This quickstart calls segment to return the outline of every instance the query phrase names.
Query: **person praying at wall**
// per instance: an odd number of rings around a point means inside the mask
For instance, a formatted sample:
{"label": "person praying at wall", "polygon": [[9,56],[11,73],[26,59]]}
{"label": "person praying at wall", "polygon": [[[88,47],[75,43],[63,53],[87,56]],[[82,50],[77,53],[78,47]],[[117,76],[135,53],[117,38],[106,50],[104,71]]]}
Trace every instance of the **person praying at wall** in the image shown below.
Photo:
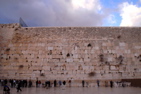
{"label": "person praying at wall", "polygon": [[16,80],[14,78],[13,83],[13,87],[17,86],[16,85]]}
{"label": "person praying at wall", "polygon": [[85,84],[85,81],[83,79],[82,81],[82,85],[84,88]]}
{"label": "person praying at wall", "polygon": [[36,82],[36,87],[38,87],[38,79]]}
{"label": "person praying at wall", "polygon": [[11,87],[13,87],[13,80],[11,79],[9,80]]}
{"label": "person praying at wall", "polygon": [[39,79],[38,84],[39,88],[41,85],[41,81]]}
{"label": "person praying at wall", "polygon": [[24,80],[24,87],[27,87],[27,80]]}
{"label": "person praying at wall", "polygon": [[49,80],[48,83],[49,89],[51,86],[51,82]]}
{"label": "person praying at wall", "polygon": [[113,85],[113,81],[110,81],[110,86],[112,89]]}
{"label": "person praying at wall", "polygon": [[98,79],[97,81],[97,85],[99,88],[100,84],[100,81]]}
{"label": "person praying at wall", "polygon": [[66,81],[63,81],[63,85],[62,89],[65,89]]}
{"label": "person praying at wall", "polygon": [[105,87],[108,87],[108,83],[109,82],[105,81]]}
{"label": "person praying at wall", "polygon": [[86,85],[86,87],[89,87],[89,84],[87,80]]}
{"label": "person praying at wall", "polygon": [[69,87],[71,87],[71,80],[69,80],[68,83],[69,83]]}
{"label": "person praying at wall", "polygon": [[62,81],[60,79],[59,81],[59,86],[63,85],[62,84]]}
{"label": "person praying at wall", "polygon": [[54,79],[54,87],[56,87],[57,83],[56,79],[55,81]]}
{"label": "person praying at wall", "polygon": [[32,85],[32,81],[30,79],[29,81],[29,87],[33,86]]}
{"label": "person praying at wall", "polygon": [[5,80],[1,79],[1,86],[4,86],[4,81]]}
{"label": "person praying at wall", "polygon": [[48,88],[48,81],[45,82],[45,87]]}
{"label": "person praying at wall", "polygon": [[4,81],[4,84],[8,84],[6,83],[8,82],[6,78]]}
{"label": "person praying at wall", "polygon": [[1,85],[1,78],[0,80],[0,87]]}

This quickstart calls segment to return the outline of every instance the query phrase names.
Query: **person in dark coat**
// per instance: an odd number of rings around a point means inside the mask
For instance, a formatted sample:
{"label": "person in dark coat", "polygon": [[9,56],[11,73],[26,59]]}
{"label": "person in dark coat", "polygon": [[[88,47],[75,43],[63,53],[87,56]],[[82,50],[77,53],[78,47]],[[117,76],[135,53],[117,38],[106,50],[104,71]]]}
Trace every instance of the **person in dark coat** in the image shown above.
{"label": "person in dark coat", "polygon": [[38,87],[38,79],[36,82],[36,87]]}
{"label": "person in dark coat", "polygon": [[84,79],[83,81],[82,79],[82,85],[84,88],[85,83]]}
{"label": "person in dark coat", "polygon": [[51,82],[49,80],[48,83],[49,89],[51,86]]}
{"label": "person in dark coat", "polygon": [[4,81],[4,84],[8,84],[6,83],[8,82],[6,78]]}
{"label": "person in dark coat", "polygon": [[17,92],[22,91],[21,88],[21,82],[18,82],[17,88]]}
{"label": "person in dark coat", "polygon": [[100,84],[100,81],[98,79],[97,81],[97,85],[99,88]]}
{"label": "person in dark coat", "polygon": [[29,82],[29,87],[33,86],[32,85],[32,81],[30,79],[29,81],[28,84]]}
{"label": "person in dark coat", "polygon": [[10,94],[10,88],[6,85],[8,84],[5,84],[3,90],[5,93],[3,94]]}
{"label": "person in dark coat", "polygon": [[48,89],[50,86],[50,81],[46,81],[46,88]]}
{"label": "person in dark coat", "polygon": [[63,85],[66,85],[66,81],[63,81]]}
{"label": "person in dark coat", "polygon": [[63,81],[63,85],[62,89],[64,90],[65,89],[66,81]]}
{"label": "person in dark coat", "polygon": [[27,87],[27,80],[24,80],[24,87]]}
{"label": "person in dark coat", "polygon": [[113,81],[110,81],[110,86],[112,89],[113,85]]}
{"label": "person in dark coat", "polygon": [[11,87],[13,87],[13,80],[11,78],[10,81]]}
{"label": "person in dark coat", "polygon": [[55,81],[54,79],[54,87],[56,87],[57,83],[56,79]]}

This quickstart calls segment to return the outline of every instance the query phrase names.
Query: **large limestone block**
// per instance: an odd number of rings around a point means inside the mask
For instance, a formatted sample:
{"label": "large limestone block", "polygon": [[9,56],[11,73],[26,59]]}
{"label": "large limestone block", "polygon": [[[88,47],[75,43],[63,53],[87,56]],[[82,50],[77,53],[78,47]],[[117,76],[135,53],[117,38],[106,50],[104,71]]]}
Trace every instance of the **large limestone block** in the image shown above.
{"label": "large limestone block", "polygon": [[50,66],[43,66],[43,70],[50,70]]}

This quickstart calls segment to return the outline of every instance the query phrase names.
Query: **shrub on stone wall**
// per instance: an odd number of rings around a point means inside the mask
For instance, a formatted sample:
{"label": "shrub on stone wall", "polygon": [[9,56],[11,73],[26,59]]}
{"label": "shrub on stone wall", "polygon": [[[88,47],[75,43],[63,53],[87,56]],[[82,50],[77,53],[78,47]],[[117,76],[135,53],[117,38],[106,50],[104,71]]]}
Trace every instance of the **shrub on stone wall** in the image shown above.
{"label": "shrub on stone wall", "polygon": [[118,59],[118,63],[120,64],[124,63],[123,62],[124,57],[121,55],[116,59]]}
{"label": "shrub on stone wall", "polygon": [[104,55],[102,54],[99,55],[100,62],[104,62]]}
{"label": "shrub on stone wall", "polygon": [[120,35],[116,37],[119,39],[122,37]]}
{"label": "shrub on stone wall", "polygon": [[87,75],[89,75],[89,77],[95,76],[95,72],[91,72]]}
{"label": "shrub on stone wall", "polygon": [[41,73],[40,76],[45,76],[45,74],[43,73]]}
{"label": "shrub on stone wall", "polygon": [[10,48],[7,48],[6,51],[10,51]]}
{"label": "shrub on stone wall", "polygon": [[19,67],[20,69],[24,67],[23,65],[19,65]]}

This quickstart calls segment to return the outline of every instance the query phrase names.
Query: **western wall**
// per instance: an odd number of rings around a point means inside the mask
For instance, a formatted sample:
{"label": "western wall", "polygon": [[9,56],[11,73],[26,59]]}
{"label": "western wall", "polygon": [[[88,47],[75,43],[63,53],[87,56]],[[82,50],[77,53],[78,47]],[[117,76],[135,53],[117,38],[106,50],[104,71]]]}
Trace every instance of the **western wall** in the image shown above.
{"label": "western wall", "polygon": [[22,27],[18,24],[0,24],[0,79],[28,79],[34,80],[38,79],[43,80],[68,80],[70,79],[74,81],[79,82],[82,80],[90,81],[94,81],[98,79],[101,80],[111,80],[134,79],[141,79],[141,27]]}

